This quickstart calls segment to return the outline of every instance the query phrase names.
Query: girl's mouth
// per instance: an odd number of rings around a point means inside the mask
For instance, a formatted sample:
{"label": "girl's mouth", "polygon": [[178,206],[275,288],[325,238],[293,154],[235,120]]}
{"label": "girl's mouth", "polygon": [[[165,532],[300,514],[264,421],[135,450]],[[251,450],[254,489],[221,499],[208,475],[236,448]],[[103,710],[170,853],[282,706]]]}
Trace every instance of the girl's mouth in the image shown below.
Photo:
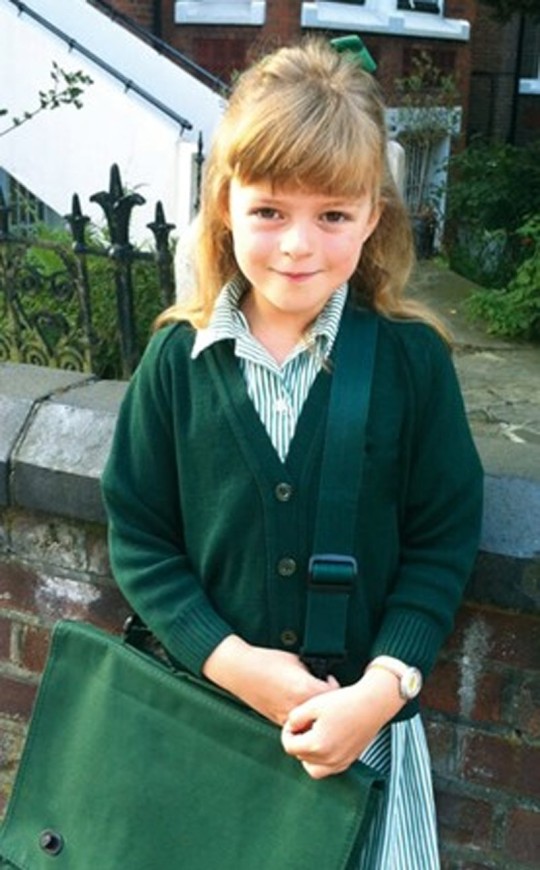
{"label": "girl's mouth", "polygon": [[307,280],[314,277],[318,273],[314,271],[308,272],[285,272],[281,271],[277,273],[282,277],[288,280],[295,282],[301,282]]}

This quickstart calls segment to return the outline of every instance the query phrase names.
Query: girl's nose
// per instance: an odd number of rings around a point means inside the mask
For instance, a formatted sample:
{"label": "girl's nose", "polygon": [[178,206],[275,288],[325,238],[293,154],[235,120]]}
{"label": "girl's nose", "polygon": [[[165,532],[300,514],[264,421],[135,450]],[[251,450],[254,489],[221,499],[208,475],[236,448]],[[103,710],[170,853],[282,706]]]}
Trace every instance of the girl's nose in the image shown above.
{"label": "girl's nose", "polygon": [[310,254],[313,249],[312,235],[309,228],[304,223],[294,223],[283,231],[280,242],[280,249],[282,253],[290,257],[295,258],[302,257]]}

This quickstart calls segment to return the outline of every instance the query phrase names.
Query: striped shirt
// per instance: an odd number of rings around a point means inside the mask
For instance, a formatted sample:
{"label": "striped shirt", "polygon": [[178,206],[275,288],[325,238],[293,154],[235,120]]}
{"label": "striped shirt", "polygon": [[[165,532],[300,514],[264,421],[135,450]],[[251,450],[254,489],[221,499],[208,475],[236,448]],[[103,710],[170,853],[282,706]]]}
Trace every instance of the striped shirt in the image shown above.
{"label": "striped shirt", "polygon": [[212,318],[208,326],[197,333],[191,357],[196,358],[205,348],[217,341],[232,338],[235,342],[235,354],[238,359],[249,395],[282,462],[286,457],[301,409],[323,361],[330,353],[336,337],[347,294],[346,284],[337,289],[304,338],[280,365],[251,334],[245,317],[237,306],[245,290],[243,283],[239,280],[230,283],[221,293],[216,301]]}
{"label": "striped shirt", "polygon": [[[245,289],[244,281],[231,281],[218,296],[209,325],[197,332],[192,352],[193,359],[217,341],[232,340],[249,395],[282,462],[286,457],[303,404],[324,360],[330,353],[336,337],[347,294],[347,286],[343,285],[334,292],[304,338],[280,365],[250,332],[247,321],[238,306]],[[421,717],[417,715],[411,719],[386,726],[365,750],[360,759],[383,773],[387,780],[384,799],[371,826],[360,854],[356,870],[440,870],[430,759]]]}

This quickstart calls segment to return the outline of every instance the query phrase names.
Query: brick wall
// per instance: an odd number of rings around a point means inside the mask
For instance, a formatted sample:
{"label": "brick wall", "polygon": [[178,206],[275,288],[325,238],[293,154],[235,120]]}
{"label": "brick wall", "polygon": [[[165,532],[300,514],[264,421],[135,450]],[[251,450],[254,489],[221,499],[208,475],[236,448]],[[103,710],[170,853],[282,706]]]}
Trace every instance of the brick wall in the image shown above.
{"label": "brick wall", "polygon": [[444,850],[443,868],[447,870],[482,870],[495,867],[509,869],[540,866],[540,620],[537,615],[512,612],[468,600],[461,608],[454,633],[445,648],[424,692],[423,701],[435,775],[439,821]]}
{"label": "brick wall", "polygon": [[519,103],[519,108],[517,120],[517,135],[515,144],[522,146],[540,141],[540,98],[537,94],[533,96],[521,96]]}
{"label": "brick wall", "polygon": [[474,72],[471,83],[471,111],[470,126],[471,134],[480,133],[505,141],[510,133],[512,108],[514,99],[516,57],[518,33],[518,17],[516,16],[507,24],[501,24],[493,20],[490,8],[479,5],[477,21],[477,26],[473,29],[471,45]]}
{"label": "brick wall", "polygon": [[155,0],[112,0],[108,0],[110,6],[115,8],[119,12],[129,16],[142,26],[152,30],[154,19],[154,14]]}
{"label": "brick wall", "polygon": [[228,81],[234,72],[243,68],[251,57],[276,46],[299,38],[301,33],[300,22],[301,0],[274,0],[267,4],[266,20],[263,26],[185,25],[179,26],[174,24],[174,0],[162,0],[162,35],[165,40],[210,72]]}
{"label": "brick wall", "polygon": [[[497,502],[497,510],[487,502],[485,522],[491,540],[505,540],[506,552],[482,553],[454,629],[423,692],[423,704],[433,762],[444,870],[532,870],[540,865],[540,618],[539,607],[540,569],[535,524],[521,523],[520,531],[530,527],[531,555],[508,555],[509,529],[504,517],[525,511],[529,517],[537,516],[540,499],[540,474],[531,483],[532,504],[526,504],[516,473],[500,474],[508,459],[508,445],[502,441],[500,457],[491,451],[483,454],[489,482],[496,477],[498,486],[485,489]],[[51,627],[58,618],[83,619],[117,633],[129,611],[111,578],[107,557],[105,524],[98,482],[125,384],[94,381],[86,376],[35,367],[0,364],[0,619],[0,816],[5,808],[46,654]],[[80,414],[89,443],[81,444]]]}
{"label": "brick wall", "polygon": [[0,512],[0,817],[3,813],[20,753],[38,683],[45,661],[52,627],[59,618],[72,618],[90,622],[112,631],[119,631],[129,610],[110,578],[107,557],[105,527],[101,524],[83,523],[33,511],[5,509]]}

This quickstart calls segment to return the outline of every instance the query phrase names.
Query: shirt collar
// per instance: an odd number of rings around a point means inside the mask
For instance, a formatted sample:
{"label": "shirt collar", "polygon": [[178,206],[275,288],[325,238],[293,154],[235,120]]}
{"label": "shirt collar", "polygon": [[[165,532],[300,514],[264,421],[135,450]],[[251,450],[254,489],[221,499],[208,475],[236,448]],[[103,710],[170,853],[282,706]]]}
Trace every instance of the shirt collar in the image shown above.
{"label": "shirt collar", "polygon": [[[194,360],[204,351],[215,343],[225,340],[240,340],[250,335],[249,327],[245,318],[239,309],[239,302],[246,290],[245,280],[240,276],[225,284],[217,297],[211,317],[207,326],[197,331],[192,350],[191,356]],[[318,346],[325,356],[329,354],[335,340],[349,287],[344,282],[332,295],[310,328],[306,343],[308,347]]]}
{"label": "shirt collar", "polygon": [[207,326],[198,330],[195,337],[191,355],[193,359],[197,358],[202,352],[212,345],[220,341],[239,338],[242,333],[246,331],[241,319],[238,304],[246,288],[242,279],[238,277],[227,283],[220,292],[216,299],[211,317]]}

